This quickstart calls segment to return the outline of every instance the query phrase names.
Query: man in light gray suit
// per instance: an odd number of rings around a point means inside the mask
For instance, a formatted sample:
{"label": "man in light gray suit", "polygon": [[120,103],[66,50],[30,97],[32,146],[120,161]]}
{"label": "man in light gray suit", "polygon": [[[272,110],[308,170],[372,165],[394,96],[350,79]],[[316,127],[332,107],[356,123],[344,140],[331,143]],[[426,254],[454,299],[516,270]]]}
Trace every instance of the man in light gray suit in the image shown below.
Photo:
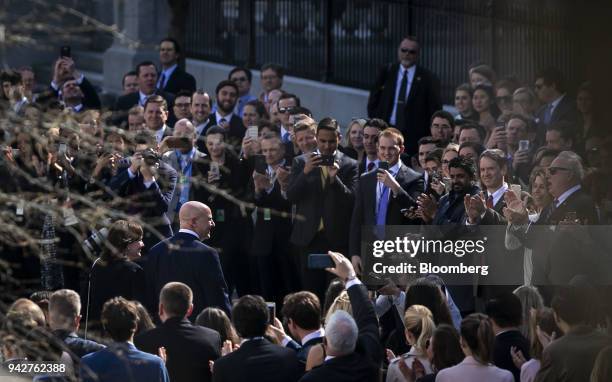
{"label": "man in light gray suit", "polygon": [[204,164],[207,160],[207,155],[196,148],[195,143],[196,139],[195,126],[187,119],[182,119],[176,122],[172,136],[164,138],[160,145],[159,151],[163,153],[162,160],[177,171],[178,177],[175,191],[172,199],[169,204],[167,215],[172,222],[173,228],[178,227],[178,212],[181,206],[188,201],[195,199],[194,193],[197,188],[205,186],[204,179],[205,173]]}

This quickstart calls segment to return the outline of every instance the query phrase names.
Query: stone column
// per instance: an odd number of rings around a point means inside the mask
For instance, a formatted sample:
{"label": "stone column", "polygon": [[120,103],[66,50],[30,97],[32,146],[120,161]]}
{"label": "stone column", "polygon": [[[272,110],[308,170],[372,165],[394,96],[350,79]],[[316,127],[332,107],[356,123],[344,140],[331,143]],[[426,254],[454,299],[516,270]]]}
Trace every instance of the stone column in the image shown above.
{"label": "stone column", "polygon": [[115,0],[113,9],[115,23],[124,35],[125,39],[115,37],[112,45],[104,54],[104,87],[107,92],[121,93],[121,81],[124,73],[134,69],[139,62],[149,59],[159,65],[159,55],[157,51],[157,45],[160,40],[167,36],[169,24],[169,8],[166,0]]}

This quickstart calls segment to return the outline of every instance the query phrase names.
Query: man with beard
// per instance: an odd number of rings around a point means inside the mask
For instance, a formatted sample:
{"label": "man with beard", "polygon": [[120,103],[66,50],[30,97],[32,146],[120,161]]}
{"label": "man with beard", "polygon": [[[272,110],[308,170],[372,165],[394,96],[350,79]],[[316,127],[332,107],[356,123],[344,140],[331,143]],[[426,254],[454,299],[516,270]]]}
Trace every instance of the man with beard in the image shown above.
{"label": "man with beard", "polygon": [[210,117],[210,126],[217,125],[225,129],[226,133],[228,147],[235,153],[240,153],[241,143],[246,130],[242,123],[242,119],[233,113],[235,107],[238,99],[238,87],[233,81],[227,80],[222,80],[217,86],[215,92],[217,100],[217,110]]}

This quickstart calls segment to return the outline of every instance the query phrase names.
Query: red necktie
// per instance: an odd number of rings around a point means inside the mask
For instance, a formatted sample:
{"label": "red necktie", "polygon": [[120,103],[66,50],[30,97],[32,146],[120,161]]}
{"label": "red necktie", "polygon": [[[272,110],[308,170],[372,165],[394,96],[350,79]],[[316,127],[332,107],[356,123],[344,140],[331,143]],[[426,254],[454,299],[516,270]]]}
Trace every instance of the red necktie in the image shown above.
{"label": "red necktie", "polygon": [[489,195],[486,200],[486,207],[492,209],[494,208],[493,200],[493,196],[491,195]]}

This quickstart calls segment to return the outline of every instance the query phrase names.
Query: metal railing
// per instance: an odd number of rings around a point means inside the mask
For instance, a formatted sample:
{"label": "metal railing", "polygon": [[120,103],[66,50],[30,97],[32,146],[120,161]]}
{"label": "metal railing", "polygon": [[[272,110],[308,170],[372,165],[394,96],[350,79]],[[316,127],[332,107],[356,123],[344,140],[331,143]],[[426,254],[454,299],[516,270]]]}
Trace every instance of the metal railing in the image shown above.
{"label": "metal railing", "polygon": [[532,83],[535,71],[546,65],[555,65],[568,75],[570,83],[578,81],[579,64],[576,30],[571,29],[572,1],[564,0],[535,1],[527,0],[291,0],[204,0],[192,1],[185,48],[189,57],[256,68],[267,62],[274,62],[285,66],[289,74],[310,79],[367,89],[371,86],[378,68],[386,63],[396,59],[397,46],[401,37],[408,34],[417,36],[422,46],[420,63],[436,73],[441,78],[443,98],[449,103],[456,85],[467,81],[467,67],[478,60],[493,65],[499,76],[515,76],[525,82]]}

